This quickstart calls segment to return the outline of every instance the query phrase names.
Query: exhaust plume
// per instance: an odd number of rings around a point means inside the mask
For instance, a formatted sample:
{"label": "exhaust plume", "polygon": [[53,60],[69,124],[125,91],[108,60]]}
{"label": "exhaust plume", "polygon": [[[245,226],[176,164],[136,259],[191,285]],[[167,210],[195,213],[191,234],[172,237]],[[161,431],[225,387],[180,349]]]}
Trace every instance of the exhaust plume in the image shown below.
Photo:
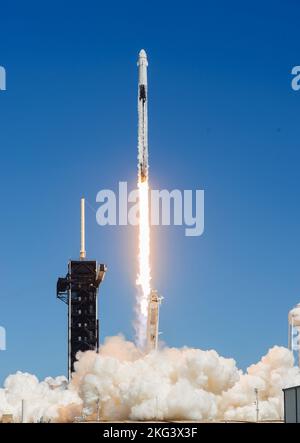
{"label": "exhaust plume", "polygon": [[144,181],[139,180],[138,184],[139,198],[139,250],[138,259],[139,267],[137,280],[138,290],[136,300],[136,310],[135,308],[136,316],[135,322],[136,340],[137,346],[141,349],[145,349],[148,311],[148,305],[149,301],[151,276],[150,271],[150,236],[149,213],[149,192],[148,179]]}
{"label": "exhaust plume", "polygon": [[179,349],[166,347],[158,351],[145,355],[131,342],[127,341],[121,336],[107,338],[98,355],[95,351],[79,352],[72,380],[69,385],[65,377],[47,378],[41,382],[33,375],[21,372],[8,376],[0,393],[0,419],[3,414],[13,414],[15,421],[20,421],[22,400],[25,405],[24,421],[31,422],[41,421],[68,422],[82,414],[95,418],[98,412],[101,420],[217,420],[241,420],[256,421],[255,389],[258,389],[259,413],[259,420],[283,420],[283,388],[300,384],[300,369],[294,366],[293,354],[284,347],[275,346],[257,363],[249,367],[245,373],[238,369],[233,359],[221,357],[214,349],[205,351],[186,347]]}

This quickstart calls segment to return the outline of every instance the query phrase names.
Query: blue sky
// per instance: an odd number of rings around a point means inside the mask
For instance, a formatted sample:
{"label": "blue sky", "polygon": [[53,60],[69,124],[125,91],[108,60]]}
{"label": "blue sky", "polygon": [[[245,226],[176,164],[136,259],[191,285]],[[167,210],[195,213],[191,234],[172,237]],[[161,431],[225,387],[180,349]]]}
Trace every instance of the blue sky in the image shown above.
{"label": "blue sky", "polygon": [[[205,189],[205,234],[196,238],[185,238],[183,228],[156,227],[152,231],[152,256],[153,284],[165,298],[161,311],[162,338],[171,346],[190,346],[216,350],[222,355],[235,358],[242,368],[257,361],[273,344],[287,344],[287,313],[300,299],[300,190],[299,179],[300,157],[299,93],[291,89],[291,68],[300,64],[298,21],[300,6],[294,1],[252,2],[246,5],[236,1],[196,2],[157,2],[92,2],[81,2],[7,2],[1,5],[0,32],[0,64],[7,70],[7,91],[0,94],[1,204],[0,232],[1,256],[0,324],[7,329],[7,352],[0,352],[0,379],[17,370],[30,371],[41,377],[66,373],[66,306],[55,298],[56,278],[65,274],[68,259],[79,257],[79,198],[84,195],[92,207],[96,207],[96,194],[101,189],[116,189],[119,181],[124,180],[134,185],[136,177],[137,135],[136,95],[137,91],[137,53],[145,47],[149,58],[149,112],[151,183],[153,188]],[[121,332],[131,340],[136,270],[136,230],[131,227],[98,227],[93,210],[87,210],[87,255],[109,265],[109,270],[100,292],[101,338]]]}

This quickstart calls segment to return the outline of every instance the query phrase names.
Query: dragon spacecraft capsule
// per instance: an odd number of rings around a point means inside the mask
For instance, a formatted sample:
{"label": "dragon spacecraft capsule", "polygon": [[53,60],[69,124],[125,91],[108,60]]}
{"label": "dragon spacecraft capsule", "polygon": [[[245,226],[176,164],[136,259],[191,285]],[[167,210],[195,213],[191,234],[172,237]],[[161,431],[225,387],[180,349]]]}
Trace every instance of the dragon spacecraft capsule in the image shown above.
{"label": "dragon spacecraft capsule", "polygon": [[138,62],[137,61],[138,69],[138,169],[139,179],[143,182],[148,179],[148,113],[147,109],[148,99],[147,71],[148,63],[146,52],[142,49],[139,53]]}

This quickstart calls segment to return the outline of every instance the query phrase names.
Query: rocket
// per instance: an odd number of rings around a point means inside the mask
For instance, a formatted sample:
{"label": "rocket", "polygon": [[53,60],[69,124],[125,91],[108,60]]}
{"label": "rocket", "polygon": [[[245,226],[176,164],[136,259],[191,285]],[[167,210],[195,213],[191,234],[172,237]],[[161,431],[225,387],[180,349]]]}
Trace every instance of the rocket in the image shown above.
{"label": "rocket", "polygon": [[142,49],[139,53],[138,62],[137,61],[138,71],[138,175],[141,182],[147,181],[148,177],[148,116],[147,112],[148,98],[147,73],[147,68],[148,64],[146,52]]}

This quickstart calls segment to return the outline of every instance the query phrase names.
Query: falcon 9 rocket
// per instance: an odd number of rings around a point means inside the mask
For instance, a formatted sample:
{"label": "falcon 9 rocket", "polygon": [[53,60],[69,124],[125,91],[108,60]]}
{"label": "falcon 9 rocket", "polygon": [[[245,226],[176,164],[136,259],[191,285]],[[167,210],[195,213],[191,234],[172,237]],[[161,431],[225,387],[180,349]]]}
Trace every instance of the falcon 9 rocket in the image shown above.
{"label": "falcon 9 rocket", "polygon": [[148,103],[147,72],[147,68],[148,64],[146,52],[142,49],[139,53],[138,62],[138,70],[139,74],[138,79],[138,168],[139,178],[141,182],[147,181],[148,176],[148,122],[147,107]]}

